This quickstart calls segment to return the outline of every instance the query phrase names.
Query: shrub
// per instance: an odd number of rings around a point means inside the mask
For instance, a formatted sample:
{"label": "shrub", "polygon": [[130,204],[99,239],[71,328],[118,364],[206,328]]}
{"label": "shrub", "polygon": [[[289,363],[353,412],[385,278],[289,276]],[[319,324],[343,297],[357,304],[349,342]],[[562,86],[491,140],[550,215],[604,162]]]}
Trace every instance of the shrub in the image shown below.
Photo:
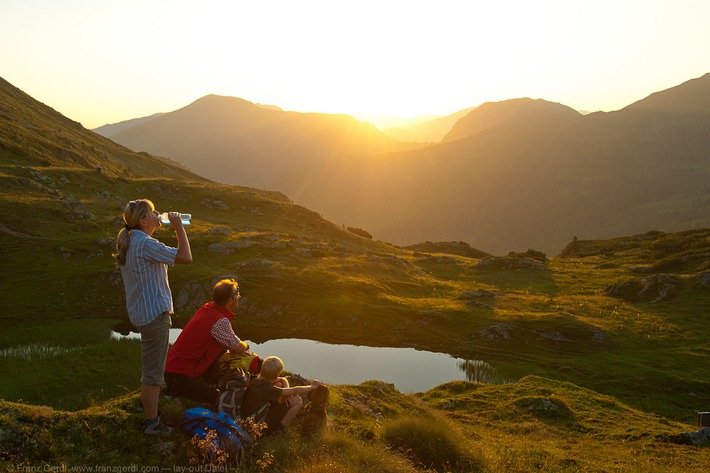
{"label": "shrub", "polygon": [[570,423],[574,422],[574,415],[568,406],[565,400],[554,395],[547,397],[523,397],[514,401],[513,404],[520,409],[527,412],[540,420],[553,422]]}
{"label": "shrub", "polygon": [[509,252],[508,256],[513,257],[525,257],[545,263],[547,260],[546,253],[536,250],[532,249],[528,249],[526,252],[520,253],[513,252]]}
{"label": "shrub", "polygon": [[373,239],[373,237],[370,233],[363,229],[354,227],[346,227],[349,232],[362,237],[369,239]]}
{"label": "shrub", "polygon": [[437,471],[477,471],[481,469],[481,461],[465,450],[464,445],[465,439],[441,420],[432,418],[399,418],[384,426],[382,433],[383,440],[389,447],[399,452],[412,461],[426,468],[431,468]]}

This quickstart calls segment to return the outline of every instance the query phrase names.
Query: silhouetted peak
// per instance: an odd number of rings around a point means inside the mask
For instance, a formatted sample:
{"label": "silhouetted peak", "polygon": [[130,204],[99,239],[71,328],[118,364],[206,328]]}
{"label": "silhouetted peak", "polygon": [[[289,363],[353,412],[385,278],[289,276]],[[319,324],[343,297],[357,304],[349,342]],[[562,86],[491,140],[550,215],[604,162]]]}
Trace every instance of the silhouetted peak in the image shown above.
{"label": "silhouetted peak", "polygon": [[582,116],[576,110],[561,104],[547,101],[542,99],[517,98],[498,102],[487,102],[478,107],[459,120],[442,141],[449,141],[458,140],[512,120],[527,120],[533,122],[542,118],[548,119],[552,118],[567,119]]}
{"label": "silhouetted peak", "polygon": [[689,80],[677,86],[662,91],[656,92],[643,99],[625,107],[622,111],[634,110],[633,111],[684,113],[701,113],[705,114],[710,113],[710,73],[706,73],[701,77]]}

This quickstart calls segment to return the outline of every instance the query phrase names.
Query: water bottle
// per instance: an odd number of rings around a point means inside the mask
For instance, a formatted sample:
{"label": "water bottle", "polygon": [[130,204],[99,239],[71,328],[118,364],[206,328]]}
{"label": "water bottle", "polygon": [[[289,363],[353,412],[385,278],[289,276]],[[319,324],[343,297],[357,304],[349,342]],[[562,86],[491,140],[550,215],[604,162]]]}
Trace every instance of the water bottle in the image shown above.
{"label": "water bottle", "polygon": [[[191,222],[191,214],[187,214],[181,213],[180,216],[183,225],[189,225]],[[160,219],[162,224],[169,225],[170,221],[168,217],[168,212],[164,212],[160,215]]]}

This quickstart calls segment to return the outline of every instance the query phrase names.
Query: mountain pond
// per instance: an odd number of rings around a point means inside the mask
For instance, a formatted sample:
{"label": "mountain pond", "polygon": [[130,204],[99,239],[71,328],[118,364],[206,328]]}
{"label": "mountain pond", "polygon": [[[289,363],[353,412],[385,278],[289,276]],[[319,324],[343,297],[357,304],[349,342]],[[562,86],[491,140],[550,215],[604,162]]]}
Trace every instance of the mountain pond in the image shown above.
{"label": "mountain pond", "polygon": [[[370,380],[377,380],[393,384],[402,393],[423,392],[450,381],[461,380],[490,384],[502,384],[515,381],[505,379],[497,374],[495,368],[485,361],[455,358],[447,354],[417,350],[410,348],[374,347],[324,343],[305,339],[276,339],[258,343],[245,340],[250,345],[251,351],[263,358],[274,355],[280,357],[284,362],[286,371],[298,374],[308,379],[319,379],[326,384],[358,384]],[[126,335],[113,331],[111,335],[112,339],[140,339],[140,334],[133,332]],[[170,344],[174,343],[182,329],[173,328],[170,334]]]}

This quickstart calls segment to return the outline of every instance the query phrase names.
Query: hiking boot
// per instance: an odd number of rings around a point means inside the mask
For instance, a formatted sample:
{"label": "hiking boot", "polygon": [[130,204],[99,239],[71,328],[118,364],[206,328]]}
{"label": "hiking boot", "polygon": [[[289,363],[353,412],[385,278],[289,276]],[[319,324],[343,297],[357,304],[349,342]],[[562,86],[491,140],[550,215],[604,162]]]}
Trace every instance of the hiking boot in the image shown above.
{"label": "hiking boot", "polygon": [[165,424],[158,418],[157,422],[154,422],[148,425],[147,420],[144,424],[144,432],[146,435],[161,436],[165,436],[173,434],[173,429]]}
{"label": "hiking boot", "polygon": [[283,425],[279,423],[278,425],[272,427],[268,427],[264,433],[264,435],[268,436],[279,437],[284,435],[285,433],[285,429]]}

